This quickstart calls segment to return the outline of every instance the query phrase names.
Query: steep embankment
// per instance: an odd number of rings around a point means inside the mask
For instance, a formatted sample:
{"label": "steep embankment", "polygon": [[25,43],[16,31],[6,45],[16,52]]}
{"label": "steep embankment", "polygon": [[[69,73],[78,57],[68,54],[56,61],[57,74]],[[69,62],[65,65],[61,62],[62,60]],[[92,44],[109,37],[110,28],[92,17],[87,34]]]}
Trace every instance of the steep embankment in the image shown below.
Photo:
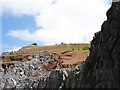
{"label": "steep embankment", "polygon": [[120,87],[120,2],[115,2],[117,3],[112,3],[112,5],[110,9],[108,10],[107,15],[107,21],[104,22],[102,26],[101,31],[95,34],[95,38],[92,40],[91,45],[90,55],[86,61],[84,66],[82,67],[82,71],[81,71],[79,79],[79,84],[78,82],[77,87],[89,87],[98,88],[102,88],[106,87],[107,88],[111,88]]}

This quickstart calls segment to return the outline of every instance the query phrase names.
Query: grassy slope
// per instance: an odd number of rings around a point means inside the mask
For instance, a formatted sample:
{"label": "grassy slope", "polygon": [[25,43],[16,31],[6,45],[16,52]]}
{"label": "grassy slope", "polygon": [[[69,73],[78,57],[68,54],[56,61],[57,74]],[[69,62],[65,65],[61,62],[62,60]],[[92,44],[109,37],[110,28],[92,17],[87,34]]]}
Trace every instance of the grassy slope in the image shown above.
{"label": "grassy slope", "polygon": [[[90,44],[61,44],[57,45],[53,45],[43,46],[38,46],[32,45],[23,47],[16,52],[18,53],[12,53],[12,55],[8,55],[8,57],[11,56],[19,57],[19,55],[22,55],[23,56],[27,54],[32,54],[40,52],[45,51],[53,53],[55,53],[59,54],[61,58],[60,60],[63,61],[63,65],[66,64],[75,64],[85,60],[88,54],[89,54],[89,50],[83,50],[83,48],[87,47],[85,46],[90,46]],[[71,51],[64,54],[62,54],[60,53],[65,51]],[[64,55],[72,55],[72,57],[67,57]],[[5,59],[4,61],[6,62],[10,62],[9,61]],[[69,60],[66,59],[70,58],[69,59]]]}
{"label": "grassy slope", "polygon": [[36,53],[42,51],[44,51],[53,52],[51,53],[55,52],[59,53],[63,51],[71,50],[76,51],[83,51],[82,48],[86,46],[91,46],[88,44],[61,44],[63,45],[59,44],[61,45],[56,45],[42,46],[31,46],[33,45],[29,46],[26,46],[22,48],[19,50],[17,51],[20,53]]}

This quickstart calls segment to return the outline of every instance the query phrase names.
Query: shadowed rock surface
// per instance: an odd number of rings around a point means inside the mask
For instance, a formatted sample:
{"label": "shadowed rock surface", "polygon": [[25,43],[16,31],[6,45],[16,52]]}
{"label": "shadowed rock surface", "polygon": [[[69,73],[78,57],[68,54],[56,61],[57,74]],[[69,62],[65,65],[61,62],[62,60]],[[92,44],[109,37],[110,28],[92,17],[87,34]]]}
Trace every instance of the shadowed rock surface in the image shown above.
{"label": "shadowed rock surface", "polygon": [[120,2],[115,2],[117,3],[112,3],[112,5],[110,9],[108,10],[107,15],[107,21],[104,22],[102,26],[101,31],[96,33],[94,38],[91,43],[90,55],[89,56],[85,62],[85,64],[83,65],[78,78],[79,79],[78,82],[75,82],[75,87],[86,88],[120,88]]}

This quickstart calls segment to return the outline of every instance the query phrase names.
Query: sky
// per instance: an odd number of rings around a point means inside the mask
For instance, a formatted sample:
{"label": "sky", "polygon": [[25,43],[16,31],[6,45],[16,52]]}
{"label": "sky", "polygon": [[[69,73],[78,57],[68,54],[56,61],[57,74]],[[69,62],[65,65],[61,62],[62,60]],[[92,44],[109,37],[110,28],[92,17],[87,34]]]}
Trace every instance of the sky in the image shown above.
{"label": "sky", "polygon": [[45,45],[52,45],[57,43],[58,44],[62,42],[67,43],[88,43],[92,40],[94,33],[101,30],[101,26],[103,22],[107,19],[106,14],[107,10],[110,8],[111,4],[111,0],[0,0],[0,28],[1,39],[0,46],[0,52],[5,51],[12,51],[17,50],[23,46],[29,45],[33,43],[37,43],[37,44],[42,46]]}

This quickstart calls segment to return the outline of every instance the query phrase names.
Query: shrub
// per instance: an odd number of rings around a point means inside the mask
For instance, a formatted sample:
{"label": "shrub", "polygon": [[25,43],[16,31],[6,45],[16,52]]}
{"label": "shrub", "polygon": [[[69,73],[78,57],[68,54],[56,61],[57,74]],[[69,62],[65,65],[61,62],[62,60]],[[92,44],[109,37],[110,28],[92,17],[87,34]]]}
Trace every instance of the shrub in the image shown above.
{"label": "shrub", "polygon": [[32,43],[32,45],[37,46],[37,43]]}
{"label": "shrub", "polygon": [[61,42],[61,46],[62,45],[65,43]]}

